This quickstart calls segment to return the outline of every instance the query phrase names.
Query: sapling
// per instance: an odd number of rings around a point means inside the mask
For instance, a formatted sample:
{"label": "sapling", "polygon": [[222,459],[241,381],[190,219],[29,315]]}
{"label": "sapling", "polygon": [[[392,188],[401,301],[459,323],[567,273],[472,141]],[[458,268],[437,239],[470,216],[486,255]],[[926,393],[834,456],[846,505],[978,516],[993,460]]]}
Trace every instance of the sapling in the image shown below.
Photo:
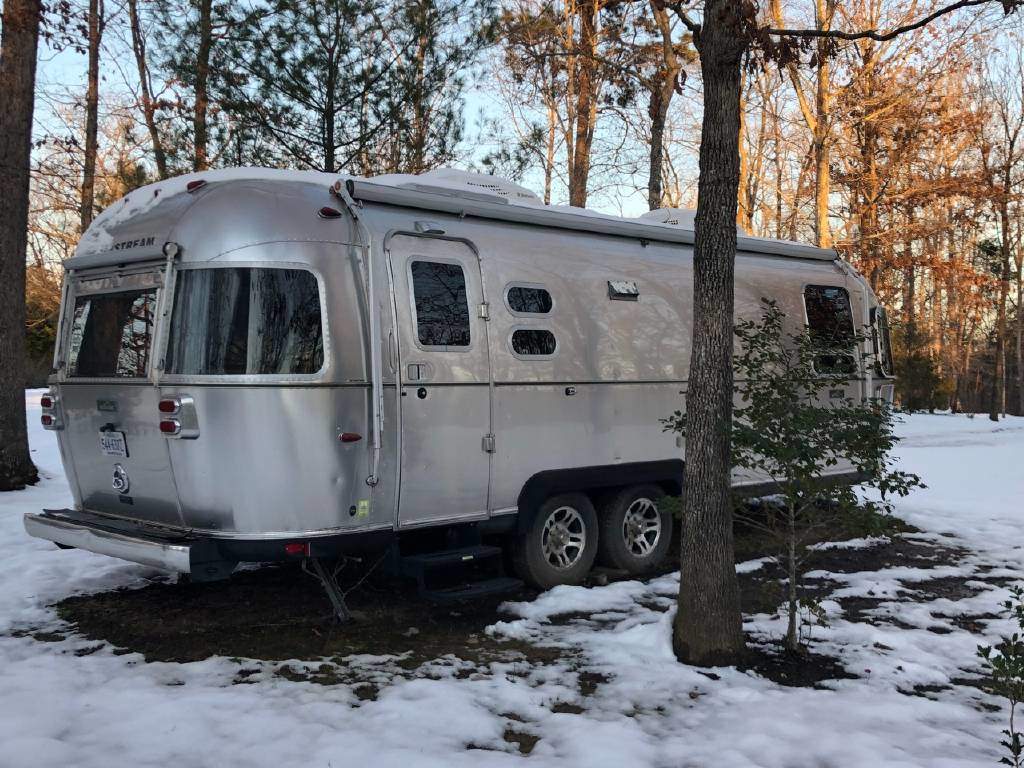
{"label": "sapling", "polygon": [[[800,651],[801,572],[811,544],[820,540],[821,532],[852,512],[861,503],[856,490],[829,477],[844,460],[860,477],[860,485],[876,488],[882,501],[874,503],[877,510],[888,511],[890,497],[905,495],[921,484],[917,475],[897,470],[890,453],[897,441],[891,407],[881,399],[852,397],[853,380],[870,361],[859,353],[865,339],[851,330],[831,339],[804,329],[798,333],[785,332],[785,315],[774,302],[764,299],[761,319],[738,321],[734,330],[739,344],[734,359],[737,405],[734,409],[732,428],[732,465],[768,479],[772,499],[752,514],[738,506],[737,516],[769,535],[779,549],[779,560],[786,568],[788,623],[785,644],[788,651]],[[685,434],[686,414],[679,410],[663,422],[667,429]]]}
{"label": "sapling", "polygon": [[979,646],[977,653],[984,662],[992,689],[1009,702],[1009,717],[1008,728],[1002,732],[1008,738],[1000,742],[1009,754],[1001,758],[1000,763],[1020,768],[1024,765],[1024,734],[1016,730],[1015,721],[1016,708],[1024,699],[1024,588],[1016,586],[1011,589],[1011,598],[1003,602],[1003,607],[1018,624],[1018,631],[1007,637],[1003,637],[995,647]]}

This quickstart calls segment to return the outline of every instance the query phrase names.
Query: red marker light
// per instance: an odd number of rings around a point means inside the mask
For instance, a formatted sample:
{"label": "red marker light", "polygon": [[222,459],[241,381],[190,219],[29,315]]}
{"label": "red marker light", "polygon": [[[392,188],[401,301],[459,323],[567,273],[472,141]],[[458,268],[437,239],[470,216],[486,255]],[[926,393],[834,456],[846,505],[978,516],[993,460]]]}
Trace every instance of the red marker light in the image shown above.
{"label": "red marker light", "polygon": [[310,545],[308,542],[304,543],[298,542],[291,542],[284,545],[285,554],[292,556],[301,556],[310,557]]}
{"label": "red marker light", "polygon": [[54,400],[52,396],[49,395],[45,395],[40,398],[40,404],[42,408],[47,409],[51,409],[54,404]]}
{"label": "red marker light", "polygon": [[180,407],[180,402],[176,399],[161,399],[158,404],[158,409],[160,413],[169,414],[177,413]]}
{"label": "red marker light", "polygon": [[344,443],[351,443],[360,441],[363,437],[357,433],[346,432],[342,432],[339,436],[339,440]]}
{"label": "red marker light", "polygon": [[163,420],[159,422],[159,429],[162,434],[169,435],[175,435],[179,433],[181,428],[179,422],[175,420],[169,419],[167,420]]}
{"label": "red marker light", "polygon": [[43,414],[41,417],[41,423],[44,427],[48,427],[53,425],[54,421],[54,417],[49,414]]}
{"label": "red marker light", "polygon": [[186,186],[186,191],[190,193],[202,188],[208,183],[204,180],[200,179],[188,182]]}
{"label": "red marker light", "polygon": [[318,217],[326,219],[335,219],[341,217],[342,213],[338,210],[334,208],[325,206],[318,210]]}

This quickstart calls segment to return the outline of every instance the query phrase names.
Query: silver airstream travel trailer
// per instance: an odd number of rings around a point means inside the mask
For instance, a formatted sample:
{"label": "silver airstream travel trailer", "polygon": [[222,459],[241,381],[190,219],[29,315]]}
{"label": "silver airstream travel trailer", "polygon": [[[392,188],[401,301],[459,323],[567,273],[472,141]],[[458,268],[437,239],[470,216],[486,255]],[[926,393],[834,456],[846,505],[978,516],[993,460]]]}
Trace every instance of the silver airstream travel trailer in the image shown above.
{"label": "silver airstream travel trailer", "polygon": [[[208,579],[226,577],[238,562],[328,558],[398,541],[406,572],[421,578],[432,565],[481,559],[502,551],[481,542],[507,542],[519,577],[540,587],[581,581],[596,561],[636,574],[656,564],[669,547],[673,523],[658,498],[680,492],[684,448],[658,421],[685,404],[691,323],[693,225],[687,211],[660,210],[629,219],[543,205],[530,191],[498,179],[452,171],[362,180],[313,173],[243,169],[190,175],[140,188],[96,218],[67,267],[52,390],[43,398],[43,424],[56,432],[76,507],[26,515],[27,532],[44,539]],[[774,298],[793,321],[834,329],[876,323],[881,347],[888,347],[883,315],[866,283],[832,252],[794,243],[739,236],[736,278],[736,315],[757,317],[762,296]],[[846,395],[871,396],[892,392],[885,366],[862,371]],[[496,577],[476,585],[478,592],[507,587],[511,579]]]}

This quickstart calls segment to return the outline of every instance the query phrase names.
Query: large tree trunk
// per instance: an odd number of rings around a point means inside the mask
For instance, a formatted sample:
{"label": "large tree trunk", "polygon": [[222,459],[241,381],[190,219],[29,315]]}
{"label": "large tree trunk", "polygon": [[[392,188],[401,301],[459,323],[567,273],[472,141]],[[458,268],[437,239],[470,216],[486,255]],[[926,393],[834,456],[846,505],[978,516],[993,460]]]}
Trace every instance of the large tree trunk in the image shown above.
{"label": "large tree trunk", "polygon": [[94,213],[95,191],[95,174],[98,146],[99,55],[104,26],[103,13],[103,3],[99,0],[90,0],[88,15],[88,81],[86,97],[86,117],[83,174],[80,205],[80,232],[84,233],[91,223]]}
{"label": "large tree trunk", "polygon": [[140,97],[144,120],[151,140],[158,176],[162,180],[167,178],[167,170],[166,155],[156,123],[156,108],[154,103],[148,66],[145,39],[142,33],[137,0],[128,0],[129,18],[133,51],[135,56],[140,84]]}
{"label": "large tree trunk", "polygon": [[[830,120],[830,71],[828,41],[823,39],[818,41],[817,52],[817,79],[815,105],[816,113],[814,127],[815,185],[815,230],[817,247],[832,248],[832,240],[829,223],[828,207],[830,192],[830,153],[829,142]],[[815,6],[816,28],[820,30],[830,30],[835,0],[816,0]]]}
{"label": "large tree trunk", "polygon": [[0,43],[0,177],[0,491],[18,489],[38,481],[38,475],[29,455],[25,407],[25,275],[29,197],[29,176],[37,46],[42,9],[40,0],[4,0]]}
{"label": "large tree trunk", "polygon": [[196,62],[195,85],[195,103],[193,120],[194,132],[194,170],[199,171],[208,169],[208,126],[207,122],[209,103],[209,74],[212,43],[212,0],[200,0],[199,33],[199,43]]}
{"label": "large tree trunk", "polygon": [[682,662],[706,665],[734,663],[744,650],[737,578],[735,574],[730,476],[730,458],[733,380],[732,358],[736,221],[739,174],[738,140],[739,134],[740,63],[744,48],[734,14],[741,8],[729,0],[708,0],[705,7],[705,22],[698,43],[703,76],[704,108],[699,159],[698,201],[694,255],[693,338],[687,398],[687,430],[679,607],[673,630],[673,649]]}

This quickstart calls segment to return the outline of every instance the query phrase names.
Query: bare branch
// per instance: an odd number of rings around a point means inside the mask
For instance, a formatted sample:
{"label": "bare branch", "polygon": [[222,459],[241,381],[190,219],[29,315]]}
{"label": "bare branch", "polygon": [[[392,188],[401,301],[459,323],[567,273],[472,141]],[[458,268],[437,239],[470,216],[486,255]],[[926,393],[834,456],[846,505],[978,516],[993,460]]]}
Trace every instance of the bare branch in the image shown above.
{"label": "bare branch", "polygon": [[784,29],[768,28],[767,33],[774,36],[801,38],[825,38],[849,41],[869,39],[881,42],[889,41],[906,33],[922,28],[941,17],[962,9],[998,2],[1002,5],[1005,14],[1009,14],[1021,6],[1021,0],[959,0],[933,12],[915,22],[901,26],[887,32],[880,32],[876,30],[865,30],[854,32],[847,32],[835,30],[801,29]]}

